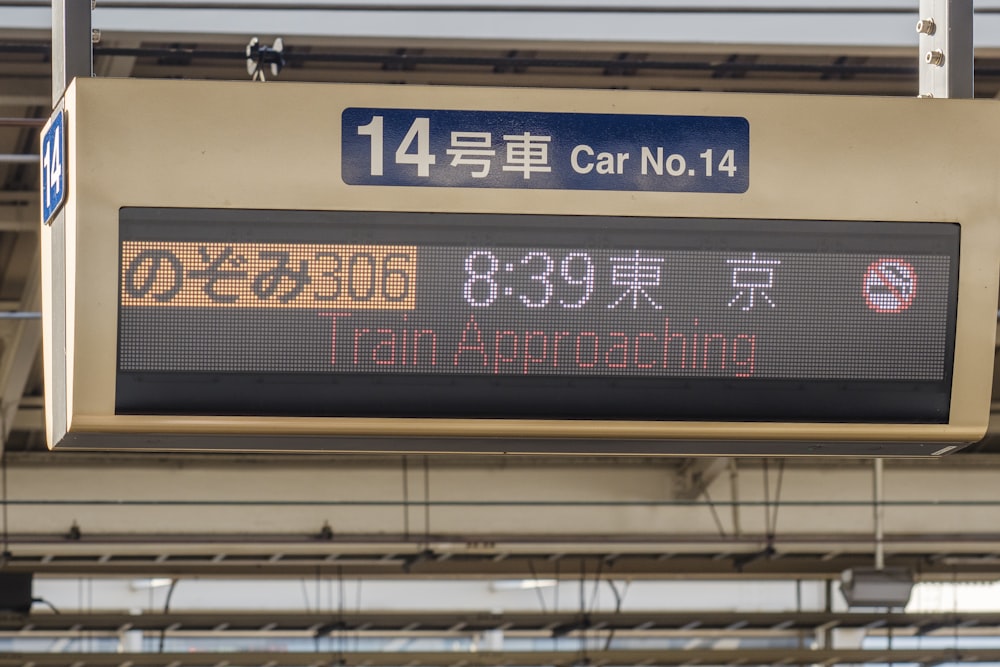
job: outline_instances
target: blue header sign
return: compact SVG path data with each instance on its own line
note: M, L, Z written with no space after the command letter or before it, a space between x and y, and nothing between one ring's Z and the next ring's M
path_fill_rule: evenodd
M42 219L44 224L49 224L65 200L66 189L65 148L64 113L60 110L55 113L44 132L42 137L40 161L41 171L41 189Z
M749 123L744 117L469 111L405 109L347 108L342 113L342 175L348 185L362 185L501 188L524 189L648 191L715 193L745 193L749 186Z

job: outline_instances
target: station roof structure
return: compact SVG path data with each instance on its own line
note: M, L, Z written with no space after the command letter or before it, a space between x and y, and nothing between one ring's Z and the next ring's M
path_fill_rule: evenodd
M665 610L623 611L618 589L597 609L564 601L562 610L516 607L494 615L481 589L455 592L455 601L476 611L444 611L430 589L421 589L423 605L396 612L367 604L351 613L325 613L276 609L264 598L235 609L199 598L164 612L164 589L148 590L148 613L128 615L128 596L57 615L37 605L30 617L0 615L0 641L31 640L18 656L0 656L0 664L153 665L142 652L82 651L73 642L86 635L119 639L132 631L233 643L248 635L306 638L348 636L374 641L463 639L498 630L509 638L597 637L588 659L595 664L788 664L997 662L996 649L968 649L957 637L997 635L1000 609L923 613L848 611L833 593L842 571L871 564L875 552L871 460L400 457L49 453L45 447L39 315L39 132L51 110L51 11L47 2L0 2L0 442L3 449L3 571L34 573L37 584L63 602L92 581L164 578L195 587L198 579L236 581L410 582L442 583L499 581L630 582L633 587L680 581L785 583L778 612L747 598L706 608L694 594ZM274 81L900 96L917 94L917 0L763 0L531 1L212 2L99 0L93 13L95 77L247 80L245 47L252 36L267 45L282 37L286 64ZM886 461L883 511L885 562L912 570L920 583L1000 581L1000 397L995 380L991 428L985 440L944 459ZM576 650L449 652L414 641L404 659L378 651L309 651L297 657L249 648L224 657L232 664L315 664L339 652L341 664L580 664ZM975 97L1000 97L1000 0L978 0L975 9ZM167 652L167 665L218 664L201 656ZM949 129L927 128L927 160ZM263 130L282 119L278 109L257 109ZM892 634L930 642L892 646ZM611 646L615 635L640 642L623 649ZM817 586L815 597L801 600L801 582ZM54 649L75 653L66 663Z

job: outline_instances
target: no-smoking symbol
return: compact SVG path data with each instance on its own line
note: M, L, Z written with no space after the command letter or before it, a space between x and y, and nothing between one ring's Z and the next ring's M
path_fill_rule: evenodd
M915 296L917 277L915 270L909 263L899 259L881 259L868 266L863 280L864 296L869 309L879 313L899 313L909 308Z

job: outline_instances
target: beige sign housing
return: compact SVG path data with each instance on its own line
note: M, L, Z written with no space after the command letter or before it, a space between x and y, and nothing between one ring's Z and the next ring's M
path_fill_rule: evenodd
M988 422L998 294L1000 117L991 101L606 91L88 79L74 81L57 113L65 113L67 198L64 209L42 229L47 433L52 448L731 455L940 455L983 437Z

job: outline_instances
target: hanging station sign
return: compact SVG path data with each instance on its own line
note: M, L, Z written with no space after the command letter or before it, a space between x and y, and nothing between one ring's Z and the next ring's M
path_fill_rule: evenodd
M667 454L810 454L929 455L946 453L983 436L988 418L996 312L998 239L989 192L1000 171L981 134L1000 131L988 111L974 102L621 92L275 85L89 80L76 82L66 99L71 187L65 212L43 233L48 263L65 265L66 278L51 280L46 307L47 380L65 386L65 400L47 404L51 446L91 448ZM909 139L929 114L952 127L965 127L927 163ZM263 105L285 109L286 121L264 132L238 109ZM65 367L53 352L65 347Z

